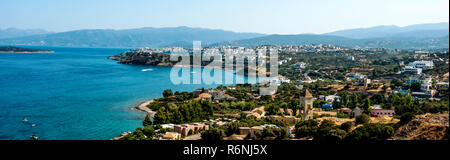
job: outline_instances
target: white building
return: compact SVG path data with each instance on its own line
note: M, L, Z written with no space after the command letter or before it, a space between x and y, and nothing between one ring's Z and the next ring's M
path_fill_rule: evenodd
M422 68L416 68L412 66L406 66L402 68L402 73L406 73L417 74L421 74L422 72Z
M409 66L411 66L415 68L421 68L422 70L426 70L433 69L434 65L433 61L416 61L409 64Z
M429 91L432 85L432 78L427 76L421 75L416 75L418 76L413 76L409 77L408 82L406 83L411 84L416 82L421 84L421 90L424 91Z

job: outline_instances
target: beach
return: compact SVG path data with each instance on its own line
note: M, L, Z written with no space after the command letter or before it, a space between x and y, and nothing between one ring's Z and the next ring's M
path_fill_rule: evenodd
M151 110L150 108L146 107L148 105L153 102L155 101L152 99L150 100L148 100L141 103L138 106L134 107L138 110L145 112L152 118L153 118L156 112Z

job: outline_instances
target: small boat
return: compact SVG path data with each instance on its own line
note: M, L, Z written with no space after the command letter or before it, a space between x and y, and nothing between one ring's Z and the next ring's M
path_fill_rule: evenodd
M37 125L35 124L31 124L31 127L35 127Z
M28 122L27 118L24 118L22 121L23 123L27 123Z
M192 74L196 74L196 72L191 72Z
M40 138L35 135L33 135L29 137L31 138L29 139L34 140L38 140Z

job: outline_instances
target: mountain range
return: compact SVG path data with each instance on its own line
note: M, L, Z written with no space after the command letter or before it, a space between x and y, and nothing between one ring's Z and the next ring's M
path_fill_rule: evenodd
M377 48L421 49L449 48L449 23L445 23L421 24L402 27L394 26L379 26L368 28L363 28L343 30L322 34L275 35L270 35L255 33L243 33L214 29L183 27L151 28L151 27L121 30L104 29L84 30L79 30L56 33L34 32L36 34L15 34L18 36L7 35L0 31L0 45L36 45L59 46L100 47L150 47L157 48L174 46L187 47L192 47L192 41L197 40L202 41L202 46L232 45L239 46L273 45L331 44L346 47Z
M6 29L0 29L0 39L10 38L14 38L28 36L35 35L48 34L53 33L42 29L22 29L12 28L8 28Z

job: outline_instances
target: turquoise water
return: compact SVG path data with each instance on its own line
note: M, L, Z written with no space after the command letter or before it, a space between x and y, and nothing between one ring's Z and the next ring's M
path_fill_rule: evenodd
M88 140L95 139L104 140L117 136L124 131L132 131L140 125L145 114L131 109L131 107L146 99L162 97L162 91L169 88L175 91L191 91L198 88L213 88L219 84L177 85L172 84L169 77L171 67L154 67L119 64L115 61L107 59L107 57L128 50L126 49L96 48L39 47L32 47L52 50L56 53L45 54L41 53L24 54L0 53L0 139L10 139L15 140L28 139L33 133L41 139L52 140L56 139L69 140L75 139ZM28 123L21 122L24 118L29 119ZM144 73L141 69L153 69ZM195 69L197 73L201 73L201 69ZM227 75L233 75L229 71ZM37 124L33 128L31 124Z

